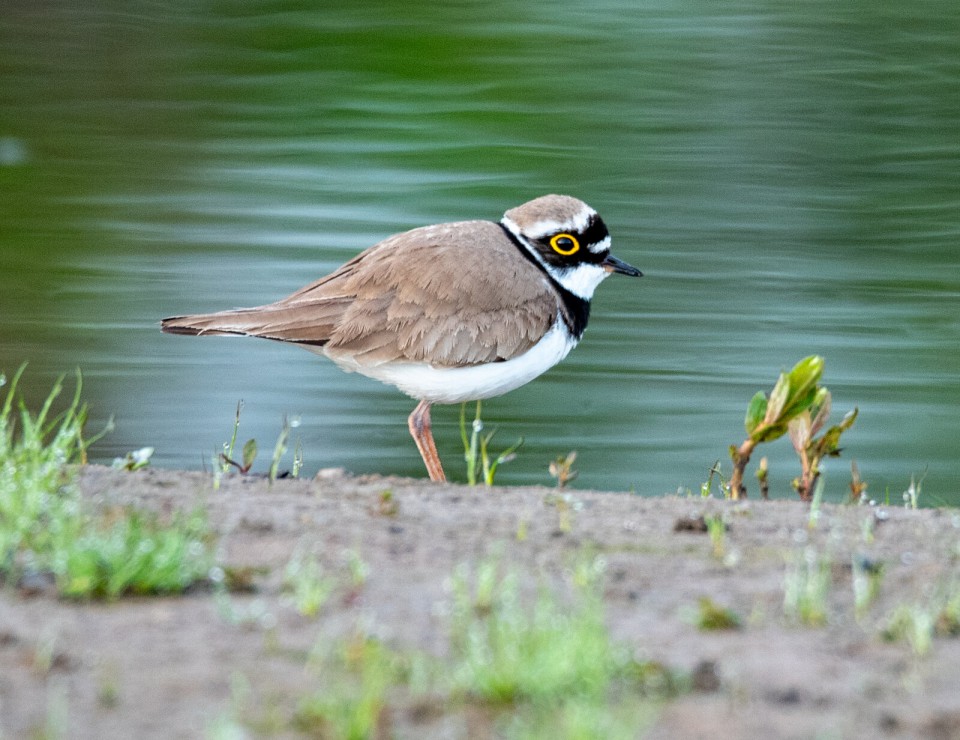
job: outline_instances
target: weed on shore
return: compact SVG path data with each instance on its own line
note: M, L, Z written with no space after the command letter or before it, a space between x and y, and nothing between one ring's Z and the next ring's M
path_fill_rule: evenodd
M63 378L57 379L38 413L32 414L18 396L17 387L24 370L22 366L9 382L0 374L0 388L5 388L0 407L0 580L30 592L51 588L60 596L70 598L114 598L127 594L177 593L206 578L211 563L209 530L204 513L175 514L166 521L154 514L120 506L96 512L83 500L75 481L75 465L85 461L90 440L83 437L88 408L79 401L83 382L78 372L74 394L59 414L52 411L63 390Z

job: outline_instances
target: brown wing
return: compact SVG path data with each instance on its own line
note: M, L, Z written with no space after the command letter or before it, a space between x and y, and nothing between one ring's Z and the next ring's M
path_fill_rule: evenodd
M516 248L503 234L497 223L476 221L425 227L391 237L362 253L332 273L271 305L205 315L165 319L162 330L174 333L249 335L321 347L333 359L345 358L360 365L374 365L395 360L425 362L438 366L469 365L508 359L526 351L552 326L559 309L558 300L541 272L516 255Z

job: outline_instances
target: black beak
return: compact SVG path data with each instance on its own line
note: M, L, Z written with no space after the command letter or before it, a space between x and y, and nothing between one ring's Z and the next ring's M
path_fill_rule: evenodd
M604 270L611 273L618 273L634 277L640 277L644 274L636 268L612 255L609 255L600 263Z

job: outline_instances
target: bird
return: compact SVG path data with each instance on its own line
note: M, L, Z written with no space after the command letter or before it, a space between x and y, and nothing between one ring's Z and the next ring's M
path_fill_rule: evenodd
M432 435L431 405L454 404L499 396L528 383L564 359L579 342L587 326L594 289L612 273L640 278L641 271L611 254L611 235L597 211L573 196L549 194L507 210L500 221L474 220L424 226L391 236L365 250L329 274L275 302L262 306L164 318L160 329L169 334L254 336L298 345L328 358L341 368L392 385L419 402L408 418L408 427L432 481L447 480Z

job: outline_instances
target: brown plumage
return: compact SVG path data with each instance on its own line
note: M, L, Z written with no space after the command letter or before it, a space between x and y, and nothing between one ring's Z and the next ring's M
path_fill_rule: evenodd
M499 224L486 221L470 221L424 227L390 237L371 247L330 274L270 305L163 319L164 332L199 335L248 335L304 345L346 364L361 367L396 361L425 362L439 368L487 363L516 357L531 348L552 325L563 306L543 273L527 260L517 259L517 248L505 237Z

